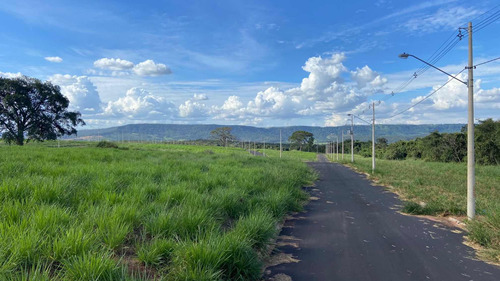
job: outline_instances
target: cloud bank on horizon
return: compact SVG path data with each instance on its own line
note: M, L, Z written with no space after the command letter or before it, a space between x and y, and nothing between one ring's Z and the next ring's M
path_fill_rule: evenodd
M25 41L18 49L0 44L0 52L12 52L0 70L0 77L18 78L24 74L48 81L61 87L61 91L70 101L71 109L80 111L90 128L134 123L194 123L241 124L263 126L301 125L338 126L346 124L347 112L371 120L371 103L375 101L377 122L414 124L435 123L466 123L467 87L456 81L450 81L435 94L425 98L451 78L430 70L392 97L391 92L408 79L420 65L415 61L398 61L397 54L405 50L422 56L429 55L464 22L481 15L493 7L491 0L478 1L471 7L460 1L442 0L409 5L390 1L367 1L363 7L373 7L371 14L353 4L347 4L335 17L321 18L321 11L303 3L279 8L280 14L272 13L277 6L268 3L238 4L227 2L225 8L216 7L206 13L182 4L175 4L175 9L151 15L141 7L131 7L119 2L109 4L104 14L93 14L102 4L91 1L80 8L54 1L40 6L40 15L23 5L8 1L0 4L1 22L13 27L12 34L5 34L6 42L32 28L48 38L64 37L68 40L60 45L42 44L37 50L32 42ZM474 85L476 118L500 118L500 63L492 63L476 68ZM440 67L453 74L462 69L466 62L466 41L460 44L438 63ZM500 39L478 33L475 54L477 63L500 55L493 47ZM293 23L294 15L300 9L320 14L314 16L307 14L305 19L318 19L318 25ZM136 9L135 24L118 12L124 9ZM500 24L492 23L486 33L497 32ZM89 14L94 15L91 23L85 22L82 17ZM49 4L61 5L61 11L50 10ZM70 19L60 11L76 12ZM418 106L408 109L415 102L421 102ZM466 80L466 74L460 74L459 79ZM198 18L204 16L202 26ZM199 2L200 9L206 4Z

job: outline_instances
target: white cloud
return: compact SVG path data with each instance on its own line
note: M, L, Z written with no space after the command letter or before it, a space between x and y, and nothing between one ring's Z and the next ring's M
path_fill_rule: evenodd
M45 57L44 59L50 62L59 63L63 61L63 59L57 56L53 56L55 57Z
M238 96L233 95L228 97L228 99L224 101L223 105L219 107L217 106L213 106L211 112L214 116L215 119L226 119L233 120L238 119L243 119L245 114L245 108L243 104Z
M126 60L111 58L102 58L94 62L95 67L108 70L119 71L131 69L135 66L132 62Z
M300 102L300 98L289 94L279 89L274 87L270 87L264 91L259 92L254 99L248 103L246 111L254 116L260 117L264 116L283 117L289 117L297 115L298 111L302 109Z
M358 68L354 71L351 71L351 79L355 81L357 84L359 89L368 86L372 88L378 89L383 86L387 83L387 79L382 77L381 76L380 74L374 71L369 67L366 64L362 69Z
M345 115L341 114L334 113L329 116L328 115L325 119L324 125L327 126L341 126L345 124Z
M230 96L221 107L214 106L212 111L217 119L228 119L246 122L251 119L256 120L264 118L287 120L295 118L316 116L325 118L327 124L334 122L331 117L332 111L342 115L381 89L387 81L378 73L366 66L351 73L351 81L345 81L342 75L350 72L343 64L345 57L344 53L337 53L327 57L310 57L302 68L310 74L302 80L301 86L283 90L277 87L269 87L259 93L245 105L238 96Z
M49 79L52 83L61 87L61 93L69 99L70 103L70 108L77 110L83 113L97 113L101 112L102 103L98 92L94 84L89 79L87 76L76 76L56 74L50 77Z
M479 108L480 107L484 107L489 108L500 109L500 88L491 88L493 89L486 90L482 90L482 89L478 90L476 94L475 95L475 101Z
M468 96L467 98L468 92L467 87L463 84L457 81L451 81L430 98L433 102L433 108L440 110L444 110L449 109L455 107L465 107L467 104ZM465 74L460 74L457 78L463 81L467 79ZM437 88L441 86L434 86L432 91L437 90ZM480 83L478 79L475 84Z
M174 104L162 97L154 95L141 88L134 87L128 90L125 97L122 97L115 101L110 101L105 109L105 115L138 119L156 119L154 120L171 118L177 114L177 108Z
M342 63L346 56L342 53L335 53L330 58L312 57L308 59L302 69L310 73L308 77L303 79L300 88L300 90L310 97L314 97L323 90L330 86L334 82L342 83L343 81L341 74L347 71L346 67Z
M208 98L206 94L194 94L193 99L196 100L208 100Z
M442 8L431 14L418 14L417 17L408 21L403 25L405 29L410 31L421 32L431 32L440 30L445 29L454 29L462 25L472 18L481 13L482 12L476 9L467 8L459 6L453 6L451 7Z
M206 105L195 100L188 100L184 102L184 103L179 106L179 115L180 117L189 118L198 118L207 116L208 110L207 106Z
M156 76L168 74L171 74L172 72L165 64L157 63L159 64L156 63L152 60L147 60L145 61L140 63L134 66L133 69L134 73L140 76Z
M11 79L15 78L19 78L23 77L23 74L19 72L15 73L7 72L1 72L0 70L0 77L8 78Z
M224 103L222 107L223 110L230 111L235 111L240 109L243 107L243 103L241 102L239 97L232 95L234 96L230 96Z

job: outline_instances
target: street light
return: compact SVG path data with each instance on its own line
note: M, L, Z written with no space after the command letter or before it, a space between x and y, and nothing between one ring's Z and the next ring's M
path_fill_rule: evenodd
M410 56L434 68L460 82L464 84L468 87L468 116L467 137L468 135L467 144L467 215L469 219L474 219L475 215L475 197L474 193L475 177L475 161L474 138L474 118L473 95L473 68L472 35L472 24L470 21L467 28L468 32L468 43L469 47L468 58L468 66L465 68L468 69L468 81L465 82L427 62L413 55L404 53L398 56L405 59Z
M441 69L411 54L403 53L397 56L403 59L406 59L411 56L412 57L430 66L443 73L460 82L466 85L467 85L467 82L465 82L448 73Z

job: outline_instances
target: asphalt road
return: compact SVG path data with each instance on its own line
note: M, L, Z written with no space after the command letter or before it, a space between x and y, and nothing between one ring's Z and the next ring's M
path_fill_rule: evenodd
M288 258L288 262L269 267L265 274L265 280L291 280L295 281L332 280L500 280L500 268L474 259L473 249L463 244L464 234L461 230L426 219L397 213L401 202L396 195L387 191L384 187L374 186L363 176L341 165L327 162L323 157L321 162L310 163L320 174L320 179L311 190L312 201L306 206L306 212L298 214L286 222L278 240L277 252Z
M264 156L263 153L259 152L256 150L249 150L249 153L255 156Z

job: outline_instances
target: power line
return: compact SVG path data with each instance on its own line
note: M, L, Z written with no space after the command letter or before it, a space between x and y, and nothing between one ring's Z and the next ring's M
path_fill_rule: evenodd
M481 30L492 23L500 19L500 11L499 11L493 15L496 15L490 19L486 22L485 22L482 24L478 24L475 29L475 32L477 32Z
M416 106L426 100L437 92L453 80L454 79L449 79L448 81L432 92L419 101L412 105L406 109L396 114L384 119L390 119L399 115L400 115L405 112ZM463 69L463 70L458 73L454 76L453 77L455 78L465 70L466 68Z
M474 68L480 65L486 64L500 59L500 57L499 57L492 59L475 65L474 64Z
M499 7L500 7L500 4L497 5L490 9L480 15L479 15L469 21L473 22L478 19L494 10L495 9Z
M427 60L429 63L434 65L453 49L462 39L468 37L468 31L464 34L461 33L461 28L458 29L458 35L455 30L433 53ZM471 21L479 19L484 17L477 25L476 23L473 33L477 32L499 19L500 19L500 3L492 8L480 15L475 17ZM396 95L400 93L407 87L419 76L425 72L431 67L425 64L414 72L410 78L402 83L397 87L392 90L390 94L386 94L384 98L377 100L379 105L382 101L386 101ZM498 58L476 65L476 66L491 62L496 60L500 58ZM366 110L370 108L369 106L364 109L360 115L364 115Z

